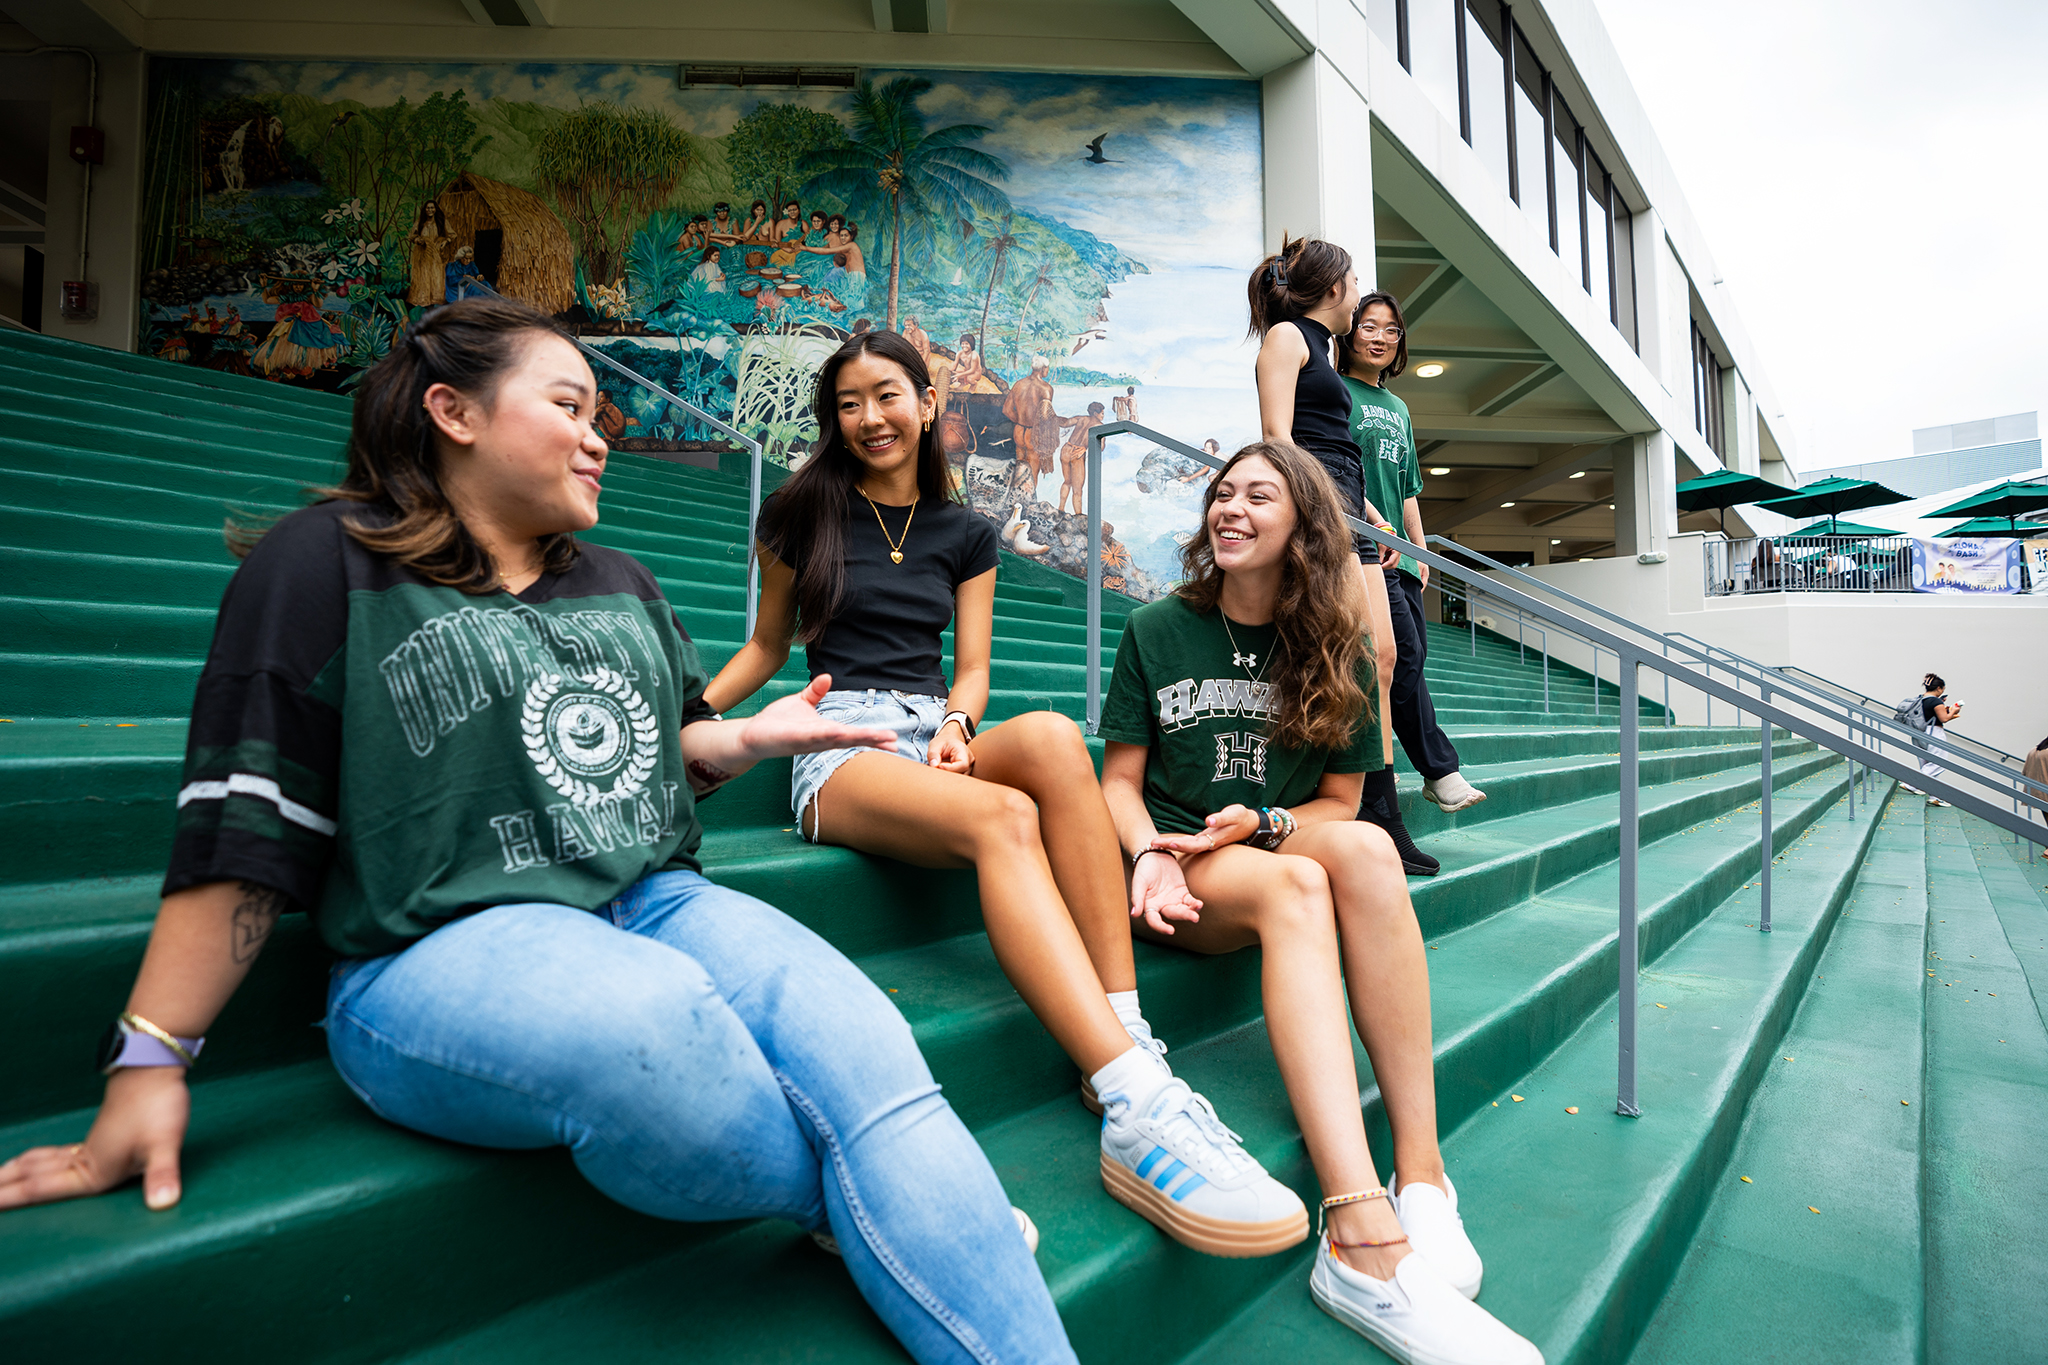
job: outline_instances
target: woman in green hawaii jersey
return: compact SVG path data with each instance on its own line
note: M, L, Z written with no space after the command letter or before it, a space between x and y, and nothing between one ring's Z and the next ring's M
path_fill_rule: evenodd
M813 679L833 678L818 713L851 724L888 726L899 738L893 755L849 748L803 756L794 765L791 806L804 836L929 867L974 867L986 929L999 967L1085 1077L1082 1101L1103 1114L1099 1168L1108 1192L1191 1247L1218 1255L1268 1255L1307 1237L1305 1206L1236 1145L1205 1100L1172 1074L1140 1009L1116 838L1080 728L1059 713L1034 710L977 730L988 703L998 547L993 523L953 500L934 423L938 399L921 355L898 333L877 330L851 338L820 369L815 398L822 448L762 506L759 523L762 593L756 633L705 691L712 706L731 711L779 672L800 636ZM953 627L953 678L945 678L942 632Z
M304 910L336 954L324 1024L332 1058L349 1087L383 1118L447 1140L497 1148L569 1147L582 1174L609 1197L650 1215L688 1221L787 1218L832 1245L869 1303L918 1361L1074 1360L1043 1280L988 1161L938 1092L901 1014L852 963L787 915L702 877L695 801L763 758L856 744L890 746L891 731L821 719L814 706L827 680L744 721L723 722L705 703L698 653L645 567L575 536L595 524L608 449L591 427L598 396L590 369L559 325L526 305L491 297L436 308L398 337L358 391L343 484L265 533L229 585L196 696L170 870L143 967L105 1048L106 1100L83 1143L34 1149L0 1166L0 1209L101 1192L140 1175L151 1209L180 1200L179 1156L191 1103L184 1072L283 910Z
M1362 455L1366 498L1401 519L1404 538L1421 545L1424 534L1418 502L1422 481L1407 404L1388 387L1388 381L1402 373L1407 363L1406 330L1397 299L1385 291L1372 291L1361 300L1353 331L1338 338L1346 386L1352 398L1352 431ZM1487 799L1463 777L1456 748L1438 723L1424 673L1428 649L1421 595L1428 582L1428 568L1405 554L1387 572L1386 583L1397 655L1383 719L1423 779L1423 797L1449 814Z
M1476 1306L1482 1263L1464 1232L1437 1140L1427 968L1423 943L1393 843L1381 828L1353 818L1364 774L1381 762L1351 543L1338 491L1313 456L1285 442L1260 442L1233 455L1205 497L1203 531L1183 550L1186 581L1170 596L1135 610L1127 621L1098 733L1108 742L1101 783L1131 868L1129 911L1148 937L1208 954L1259 946L1268 1034L1319 1185L1329 1229L1310 1273L1317 1303L1399 1359L1450 1365L1540 1365L1541 1353ZM1352 1022L1365 1044L1393 1132L1395 1179L1381 1189L1366 1137L1349 1035Z

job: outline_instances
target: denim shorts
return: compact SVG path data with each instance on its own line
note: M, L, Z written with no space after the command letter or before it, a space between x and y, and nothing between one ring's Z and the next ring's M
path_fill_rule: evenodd
M930 744L944 721L946 698L883 689L831 690L818 702L818 715L850 726L886 727L897 733L895 755L923 765ZM824 784L840 766L860 753L879 752L858 746L796 756L793 761L791 808L801 830L804 810L816 799ZM821 803L808 838L817 843L822 829Z

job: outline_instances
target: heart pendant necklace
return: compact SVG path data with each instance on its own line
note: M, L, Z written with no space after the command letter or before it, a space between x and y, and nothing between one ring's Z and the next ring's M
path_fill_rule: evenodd
M903 561L902 546L906 540L911 523L914 517L917 500L913 499L901 536L891 538L878 507L863 489L858 489L876 516L886 541L890 546L890 557L893 563L900 565Z

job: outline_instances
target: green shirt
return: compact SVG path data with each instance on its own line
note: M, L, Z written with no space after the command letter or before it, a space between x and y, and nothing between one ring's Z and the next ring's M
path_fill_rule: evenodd
M1148 812L1161 833L1193 833L1204 829L1206 816L1231 805L1291 807L1311 798L1323 774L1365 772L1382 765L1379 723L1362 712L1348 745L1340 749L1286 747L1269 740L1270 684L1256 680L1267 672L1278 630L1272 624L1249 626L1225 621L1220 611L1199 613L1176 594L1135 609L1127 619L1097 734L1105 740L1149 746L1143 792ZM1375 694L1369 657L1360 664L1361 683L1369 698Z
M1384 386L1370 386L1346 374L1345 381L1353 396L1352 433L1363 455L1364 489L1366 498L1406 537L1402 506L1408 498L1418 497L1423 485L1407 404ZM1416 560L1404 554L1397 568L1419 579L1420 573Z
M656 870L696 869L701 832L680 752L681 728L712 715L701 699L707 673L648 570L620 552L586 544L571 570L544 576L524 592L475 595L428 582L349 537L342 518L377 514L354 504L325 503L289 515L266 535L229 584L195 700L167 892L219 880L246 880L277 888L310 913L327 946L348 957L391 953L449 921L502 903L543 902L596 910Z

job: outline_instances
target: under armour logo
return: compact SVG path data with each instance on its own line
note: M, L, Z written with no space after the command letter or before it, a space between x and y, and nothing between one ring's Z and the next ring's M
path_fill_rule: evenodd
M1238 653L1234 652L1232 656L1234 665L1248 670L1256 669L1257 655L1250 653Z

